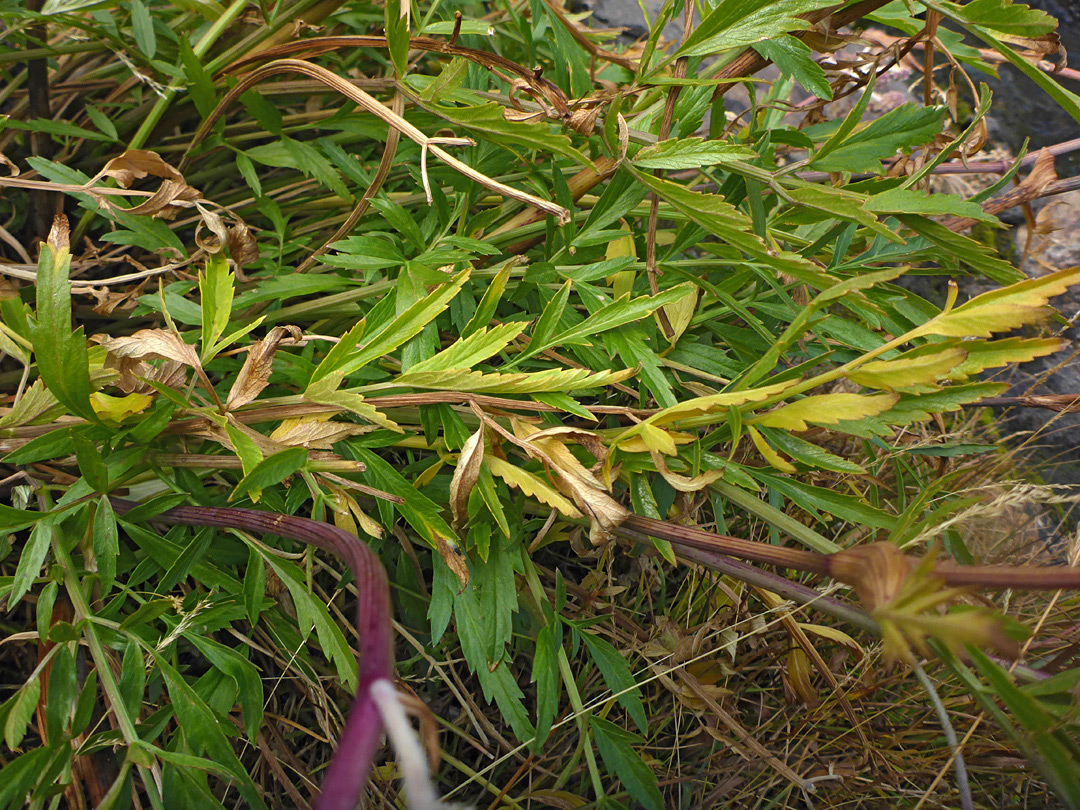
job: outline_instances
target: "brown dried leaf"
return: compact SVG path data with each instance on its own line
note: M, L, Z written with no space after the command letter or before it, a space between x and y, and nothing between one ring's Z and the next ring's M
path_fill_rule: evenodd
M154 194L138 205L127 210L126 213L135 215L154 216L167 220L171 220L182 210L190 206L182 205L175 205L176 201L191 202L202 198L200 192L182 181L165 180Z
M233 410L254 400L267 385L272 369L274 355L284 339L289 338L298 343L303 335L299 327L289 325L273 327L264 339L256 341L251 347L247 357L229 393L226 405L227 410Z
M466 522L469 496L477 482L484 456L484 425L482 421L477 430L466 440L459 457L449 488L452 525L456 531Z
M120 337L107 337L100 340L102 346L111 354L118 358L128 358L145 360L154 359L168 359L201 370L201 365L195 349L181 340L175 333L164 329L142 329L130 336Z
M469 579L469 574L467 565L463 557L460 552L452 548L443 536L435 531L434 536L437 549L440 555L449 568L458 578L463 590L468 585Z
M96 178L111 177L125 188L130 188L135 181L151 176L183 183L183 176L178 170L168 164L157 154L149 150L131 149L108 162Z
M258 260L260 253L255 239L246 223L236 217L234 223L228 229L227 241L229 253L233 261L241 267L248 265Z

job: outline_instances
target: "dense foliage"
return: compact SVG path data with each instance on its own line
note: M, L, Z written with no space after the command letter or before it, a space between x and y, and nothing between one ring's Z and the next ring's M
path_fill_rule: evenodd
M1080 282L1077 268L1027 279L971 229L996 227L994 196L1012 182L1020 162L968 199L930 187L939 166L978 159L992 96L975 78L1009 61L1080 120L1080 99L1043 68L1056 47L1052 17L1007 0L829 3L816 0L702 2L696 24L676 0L663 5L647 41L628 46L553 1L400 3L44 0L0 3L9 50L0 54L4 185L0 445L11 506L0 507L3 618L0 807L307 807L315 795L357 685L353 582L335 558L269 534L169 524L170 507L245 507L328 522L368 542L390 573L399 675L451 799L486 807L751 807L909 804L1013 806L1059 800L1079 807L1074 598L1017 597L996 606L1039 625L1018 669L969 645L1021 652L1018 622L994 619L989 605L887 556L845 579L834 566L785 563L794 549L825 555L886 541L910 555L983 561L971 515L1002 513L1000 451L971 406L1004 390L989 374L1063 348L1044 323L1050 299ZM688 525L782 549L773 575L679 543ZM930 66L921 99L881 110L873 90L918 48ZM994 289L961 302L955 283L933 303L902 282L905 275L979 276ZM397 801L391 753L372 772L373 807ZM1054 174L1045 155L1021 187L1035 197ZM903 35L886 45L854 36L871 24ZM687 21L680 43L662 41L666 22ZM144 502L123 515L106 494ZM958 750L975 778L948 770ZM820 572L859 586L859 601Z

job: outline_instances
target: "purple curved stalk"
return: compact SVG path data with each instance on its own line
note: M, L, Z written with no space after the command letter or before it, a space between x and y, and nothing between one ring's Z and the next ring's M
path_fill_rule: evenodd
M383 726L379 710L371 691L371 685L379 680L393 681L393 653L390 596L387 577L381 562L372 550L355 536L332 525L305 518L241 508L222 507L177 506L151 518L162 523L239 529L261 534L272 534L304 542L332 552L342 559L353 573L358 593L357 626L359 645L359 669L358 692L322 786L315 810L355 810L365 785L379 742ZM109 497L116 513L124 514L138 506L135 502Z

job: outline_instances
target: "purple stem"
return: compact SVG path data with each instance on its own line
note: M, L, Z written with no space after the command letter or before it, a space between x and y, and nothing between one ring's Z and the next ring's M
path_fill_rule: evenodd
M355 536L332 525L310 519L249 509L225 507L178 506L152 517L162 523L239 529L261 534L272 534L311 544L334 553L344 561L354 575L357 591L357 626L359 646L359 668L358 693L339 741L337 750L325 776L315 810L354 810L358 804L379 743L382 727L379 711L370 693L371 684L380 679L392 681L394 667L389 588L386 573L377 555ZM135 502L109 497L116 513L124 514L138 506Z

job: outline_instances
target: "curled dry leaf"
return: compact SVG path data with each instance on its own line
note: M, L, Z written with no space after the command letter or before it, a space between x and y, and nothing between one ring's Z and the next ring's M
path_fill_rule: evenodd
M263 339L257 341L251 346L246 359L229 393L226 405L227 410L233 410L254 400L267 385L272 369L274 356L281 343L288 338L295 342L299 342L303 336L298 326L275 326Z
M132 149L108 162L90 184L107 177L114 179L124 188L130 188L135 181L150 177L160 178L163 182L155 194L139 205L126 212L131 214L156 216L171 220L181 209L189 206L175 204L179 202L190 203L201 198L201 192L187 184L180 172L168 164L156 153L146 150Z
M239 266L246 266L258 260L260 253L255 239L246 223L234 216L234 223L228 227L227 241L229 253L233 261Z
M117 337L106 337L100 340L101 345L111 354L118 358L129 358L142 360L159 359L167 359L196 368L202 367L195 348L185 343L174 333L165 329L143 329L129 336Z
M463 589L469 584L469 573L467 565L461 552L453 548L440 533L434 532L434 538L438 552L451 571L456 575Z
M484 456L484 423L481 423L477 430L466 440L459 457L450 485L449 491L452 516L452 526L457 531L466 521L469 495L477 483Z
M595 438L586 432L570 428L556 428L540 431L520 420L512 420L515 432L525 439L517 443L537 458L547 464L577 505L590 518L590 541L595 545L601 545L610 541L614 532L630 513L609 494L606 487L594 473L583 466L560 439L571 437L584 443L583 433ZM606 456L600 447L597 451L601 460Z

